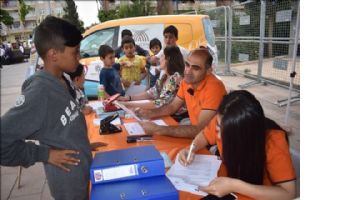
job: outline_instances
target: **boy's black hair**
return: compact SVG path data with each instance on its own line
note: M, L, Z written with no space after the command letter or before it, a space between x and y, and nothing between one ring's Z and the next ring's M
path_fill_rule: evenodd
M114 53L114 51L110 46L106 45L101 45L98 51L98 53L100 57L104 58L109 54Z
M159 39L155 38L151 40L149 45L149 49L153 49L151 48L157 45L160 47L161 50L162 46L162 45Z
M121 34L121 38L125 38L123 37L127 36L133 37L133 35L131 31L127 29L123 29L125 30L122 30Z
M47 16L44 20L35 30L34 36L34 41L38 54L43 60L48 50L52 48L57 50L64 51L65 46L74 47L78 45L83 38L80 32L76 27L76 26L65 20L51 16Z
M131 43L135 46L135 42L132 37L128 36L126 36L122 39L121 44L121 48L123 48L124 44L128 44Z
M176 27L172 25L171 25L167 27L166 27L163 32L163 35L167 33L169 33L173 34L176 38L177 40L178 38L178 31Z
M69 72L67 73L70 77L73 82L76 77L80 77L82 75L84 68L84 66L83 65L79 63L75 72Z

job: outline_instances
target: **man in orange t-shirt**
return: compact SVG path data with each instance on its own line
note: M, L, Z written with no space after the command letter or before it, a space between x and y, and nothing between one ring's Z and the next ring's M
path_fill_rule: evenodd
M216 111L223 97L226 93L225 87L222 81L217 78L212 72L212 68L211 67L213 59L207 49L202 48L191 51L185 62L184 78L178 91L177 95L171 103L162 107L150 110L141 110L137 111L137 115L147 119L174 114L185 102L189 115L191 125L167 126L160 126L150 122L140 122L143 128L147 134L155 134L166 135L176 137L187 137L192 138L196 136L209 122L216 114Z

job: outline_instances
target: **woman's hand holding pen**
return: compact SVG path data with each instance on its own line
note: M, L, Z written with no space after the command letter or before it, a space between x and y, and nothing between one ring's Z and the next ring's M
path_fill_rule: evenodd
M178 157L178 159L181 164L185 166L190 165L193 161L195 157L195 155L194 151L191 151L189 159L188 160L189 148L191 147L183 149L179 152Z

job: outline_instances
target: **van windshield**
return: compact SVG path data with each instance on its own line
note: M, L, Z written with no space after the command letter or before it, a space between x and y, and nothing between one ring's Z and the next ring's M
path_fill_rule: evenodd
M113 45L113 43L114 29L104 29L106 30L101 30L94 33L86 37L81 41L80 52L81 57L84 58L96 56L98 56L98 50L100 46L105 44L111 46Z
M204 18L202 19L205 35L205 36L210 46L211 45L213 48L215 45L215 37L213 29L211 22L209 18Z

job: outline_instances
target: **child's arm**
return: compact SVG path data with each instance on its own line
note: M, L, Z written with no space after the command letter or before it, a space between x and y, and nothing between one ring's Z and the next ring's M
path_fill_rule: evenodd
M75 165L79 161L66 154L75 153L73 150L51 150L48 146L38 145L32 142L25 142L26 139L30 139L34 140L38 139L38 136L43 136L44 133L43 126L46 122L47 114L47 98L42 96L48 91L38 89L38 85L34 84L32 87L30 86L23 90L22 95L20 95L16 102L16 106L10 109L1 119L1 165L8 166L21 166L28 167L38 162L46 162L60 167L66 164Z

